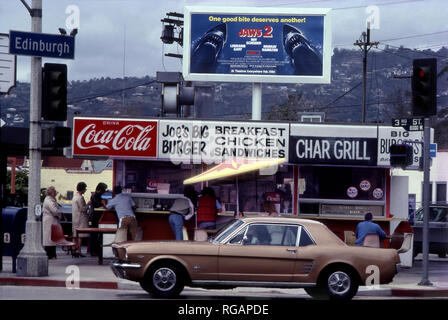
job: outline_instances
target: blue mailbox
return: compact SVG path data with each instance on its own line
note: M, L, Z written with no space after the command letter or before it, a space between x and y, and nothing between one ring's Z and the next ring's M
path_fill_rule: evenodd
M16 260L19 253L22 248L23 248L25 240L25 228L27 217L27 208L14 207L8 206L2 210L2 230L3 252L3 256L11 256L12 258L13 267L12 272L15 273L16 271Z

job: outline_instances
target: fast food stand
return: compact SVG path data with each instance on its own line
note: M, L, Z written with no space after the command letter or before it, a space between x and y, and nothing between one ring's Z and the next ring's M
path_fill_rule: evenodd
M421 132L408 132L401 128L371 125L309 124L272 121L230 121L153 118L146 119L95 118L75 117L73 128L73 153L75 157L98 157L114 159L114 185L121 185L125 191L137 194L164 193L183 194L184 182L192 182L198 192L207 184L214 188L225 207L224 214L232 214L242 208L246 215L262 213L263 193L281 191L285 195L281 202L281 215L294 215L323 222L343 240L345 231L354 229L367 211L372 211L374 218L389 235L402 220L407 219L408 201L407 177L392 176L389 163L389 146L405 139L421 141ZM167 221L168 211L157 208L144 213L139 222L144 230L142 239L175 239ZM259 174L259 169L270 161L277 162L277 169L269 174ZM216 179L188 180L211 174L211 172L224 174ZM413 163L418 167L421 151L417 146ZM241 198L246 202L242 207ZM243 171L244 166L251 170Z

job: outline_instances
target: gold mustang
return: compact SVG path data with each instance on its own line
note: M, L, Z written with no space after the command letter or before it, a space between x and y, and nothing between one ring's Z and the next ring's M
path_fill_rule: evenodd
M302 288L313 297L336 299L351 299L357 292L359 286L385 284L390 283L397 272L400 260L396 250L355 246L348 246L323 224L315 221L290 217L248 217L229 221L210 241L157 241L125 242L113 244L113 251L118 260L110 266L118 277L139 282L142 288L155 297L168 298L178 296L185 286L208 288L231 288L240 286L257 287Z

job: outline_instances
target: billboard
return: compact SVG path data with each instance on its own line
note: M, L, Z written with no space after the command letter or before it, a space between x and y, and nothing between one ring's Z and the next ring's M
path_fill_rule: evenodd
M248 8L190 7L186 6L184 16L184 32L183 75L185 80L202 81L261 82L280 83L330 83L331 65L331 9L265 8Z

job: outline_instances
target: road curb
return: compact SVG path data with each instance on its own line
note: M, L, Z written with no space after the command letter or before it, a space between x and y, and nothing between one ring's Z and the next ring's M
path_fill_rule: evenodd
M392 296L399 297L448 297L448 289L426 289L418 290L414 289L392 288L391 291Z
M34 286L57 287L67 287L66 281L62 280L47 279L25 278L0 278L0 285L19 286ZM79 288L92 289L119 289L117 282L111 282L89 281L79 281ZM74 283L71 284L74 285Z

